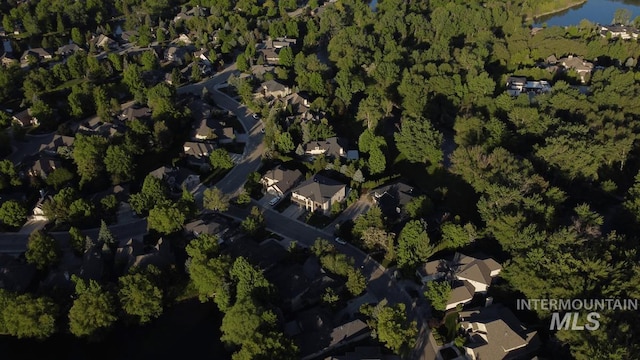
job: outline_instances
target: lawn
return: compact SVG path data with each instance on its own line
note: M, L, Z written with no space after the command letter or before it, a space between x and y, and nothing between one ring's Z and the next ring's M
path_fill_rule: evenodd
M446 343L453 341L456 337L458 333L458 317L459 311L453 311L445 315L444 321L444 325L438 330L441 331Z
M310 213L307 212L301 216L302 218L306 219L306 223L317 228L323 228L330 224L333 220L333 219L320 213L316 212Z

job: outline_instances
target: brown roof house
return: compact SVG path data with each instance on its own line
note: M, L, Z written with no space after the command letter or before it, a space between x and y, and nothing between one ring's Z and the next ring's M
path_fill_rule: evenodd
M292 190L292 196L291 200L299 205L309 211L318 211L326 214L330 213L331 207L334 203L343 201L346 195L346 185L332 179L317 174L305 181Z
M265 98L281 98L291 94L291 89L287 86L280 83L274 80L269 80L261 84L261 91Z
M567 69L571 70L571 69L576 71L580 77L583 84L586 80L586 77L591 73L594 67L594 64L585 60L580 57L576 57L572 55L567 56L569 57L561 58L557 62Z
M36 177L40 177L44 179L56 169L61 166L61 162L56 159L45 157L41 157L36 160L33 165L29 168L28 172L29 176Z
M25 50L20 59L21 66L25 66L29 65L30 58L34 58L38 62L40 61L52 59L52 54L45 49L41 48L35 48L31 49Z
M193 190L196 186L200 184L200 176L186 169L180 168L172 168L165 166L159 168L150 172L149 175L156 177L157 179L164 180L173 192L181 192L184 187L189 191Z
M416 273L424 284L431 281L448 281L452 283L452 290L446 306L446 310L454 308L458 305L470 302L476 293L485 294L495 278L501 273L502 266L494 260L490 258L485 258L481 259L465 255L460 253L456 253L451 260L440 259L428 262L418 269Z
M328 157L336 158L343 157L347 157L348 153L347 149L348 141L344 138L332 137L325 140L312 141L304 145L304 152L308 155L319 155L323 154Z
M37 118L32 116L30 108L25 110L24 110L13 115L12 120L13 118L13 121L24 127L32 126L36 126L40 124L39 123Z
M260 181L263 185L267 193L275 195L282 196L290 191L302 178L302 173L298 170L289 170L280 165L266 172Z
M540 345L540 341L536 331L527 330L509 309L500 304L494 304L487 307L459 312L460 325L466 336L466 341L463 347L467 358L473 360L489 359L496 360L530 359Z
M83 49L76 44L75 43L71 43L59 47L56 51L55 54L60 55L64 57L74 54L74 53L79 51L83 51Z
M39 151L44 153L48 155L57 155L61 151L66 148L66 149L70 148L73 144L75 139L74 137L59 135L55 134L51 142L47 144L42 144L39 149Z
M212 151L215 150L215 146L213 144L197 142L192 142L188 141L183 144L183 150L187 160L187 163L193 166L197 166L202 168L205 167L205 168L209 166L209 157Z

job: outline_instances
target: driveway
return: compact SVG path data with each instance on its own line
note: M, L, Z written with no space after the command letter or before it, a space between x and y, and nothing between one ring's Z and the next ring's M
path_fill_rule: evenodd
M297 205L293 204L292 204L284 210L281 214L286 217L293 220L297 220L305 211L305 209Z
M373 204L369 199L367 194L365 194L355 203L350 206L346 209L331 223L323 229L328 232L332 232L335 230L337 225L349 220L354 220L360 215L367 212Z

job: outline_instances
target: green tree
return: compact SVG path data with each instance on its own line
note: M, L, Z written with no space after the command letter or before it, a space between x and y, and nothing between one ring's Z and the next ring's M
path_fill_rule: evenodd
M254 206L251 210L250 215L241 222L241 229L251 235L255 235L264 228L265 224L265 220L263 214L258 207Z
M148 274L138 272L123 276L118 279L119 285L118 296L122 308L126 314L136 317L142 325L162 315L163 309L163 292L152 280Z
M105 221L101 219L101 225L99 230L98 237L97 241L100 243L103 243L109 246L112 246L117 245L117 241L109 229Z
M348 270L347 276L347 280L346 285L347 289L353 296L357 296L361 294L366 288L367 283L366 279L362 273L358 270L352 269Z
M476 228L473 224L469 223L463 226L448 222L443 224L441 228L442 236L442 240L444 245L450 248L455 249L465 246L476 240L478 236Z
M429 300L433 308L439 311L445 311L451 292L451 284L447 281L443 281L439 282L435 281L431 281L426 284L426 290L424 293L425 298Z
M406 204L404 209L408 216L413 219L417 219L426 216L429 212L433 210L433 205L432 201L426 195L421 195L411 200Z
M278 55L278 63L280 66L289 67L287 68L293 67L294 63L294 56L292 48L288 47L283 47L280 51Z
M432 164L439 164L443 158L443 154L441 149L442 139L442 134L433 128L430 122L424 119L415 119L405 118L402 122L402 130L394 135L397 148L409 161L421 163L428 162Z
M418 333L417 324L415 321L408 321L405 303L401 303L391 306L382 303L374 307L366 304L360 311L370 316L369 326L375 330L375 336L389 349L397 354L405 354L412 348L415 343L415 339Z
M107 149L104 161L106 169L111 175L113 184L117 184L131 180L135 169L135 164L131 153L122 145L110 145Z
M138 214L144 214L154 207L155 205L167 200L166 191L167 193L166 187L162 181L152 175L147 175L144 180L142 188L139 193L130 195L129 202L133 210Z
M78 337L97 337L101 331L105 331L113 325L117 319L115 305L112 295L101 287L95 280L89 280L88 283L75 275L72 275L72 280L75 284L76 297L69 311L69 325L71 333Z
M386 159L384 153L380 147L374 147L370 149L369 154L368 164L371 175L379 174L385 171L386 167Z
M51 186L57 191L65 185L72 181L74 177L73 173L67 169L63 167L59 167L49 174L45 180L47 185Z
M220 212L224 212L228 210L229 206L229 200L227 196L223 194L221 190L216 187L204 189L203 198L203 204L205 208L214 211Z
M226 150L222 148L218 148L213 151L210 155L210 162L214 169L218 169L227 170L233 168L234 164L229 154Z
M69 230L70 244L72 248L76 254L83 254L85 251L86 240L86 236L77 228L72 226Z
M293 141L293 139L290 133L288 132L284 132L278 137L277 138L277 144L278 148L282 153L287 154L294 150L295 149L295 145Z
M20 338L29 338L44 339L49 337L54 334L56 327L55 321L58 314L58 308L52 300L46 297L35 297L29 294L19 295L15 295L3 289L0 289L0 333L6 334Z
M11 186L18 186L22 183L19 177L15 167L13 163L9 160L0 160L0 190L9 188Z
M27 262L36 266L39 270L43 270L55 264L59 261L61 253L59 246L56 240L41 230L37 230L30 234L25 255Z
M398 258L398 266L404 268L413 269L419 264L427 260L430 255L432 255L433 249L430 243L429 237L426 231L426 225L423 221L413 220L407 223L402 229L398 238L397 256Z
M71 30L71 38L74 43L81 46L85 44L85 39L81 32L77 27L73 27Z
M372 206L365 214L360 216L355 220L353 230L352 228L352 233L355 238L361 238L365 230L369 228L384 229L384 225L382 216L382 212L378 206Z
M182 229L186 219L185 212L176 205L178 204L172 204L168 202L164 202L157 205L149 211L148 219L148 227L163 234L170 234Z
M240 54L239 54L236 59L236 65L239 71L244 72L246 72L249 68L249 62L244 53Z
M73 153L73 159L77 167L78 174L81 176L80 185L91 181L99 177L102 172L105 168L103 159L107 146L107 141L104 137L96 135L85 136L81 134L77 134L74 142Z
M0 205L0 222L6 225L11 227L18 228L22 226L26 220L28 215L26 207L17 201L13 200L8 200Z

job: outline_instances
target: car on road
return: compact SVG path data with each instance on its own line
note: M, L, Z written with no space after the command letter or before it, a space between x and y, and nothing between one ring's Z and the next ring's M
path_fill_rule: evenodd
M269 205L271 206L275 206L281 199L281 197L279 196L277 196L275 197L269 201Z
M334 240L336 242L339 244L344 245L346 244L346 241L340 237L335 237Z

